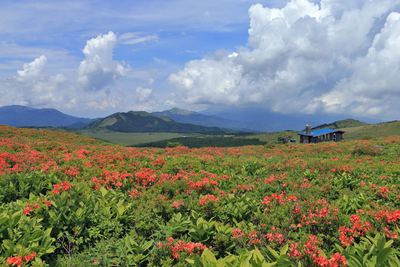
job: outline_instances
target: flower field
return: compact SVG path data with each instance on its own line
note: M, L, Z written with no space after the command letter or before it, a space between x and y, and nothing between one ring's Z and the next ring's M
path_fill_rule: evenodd
M0 126L0 266L306 266L400 266L400 137L388 137L384 139L305 145L252 146L237 148L207 148L191 149L184 147L161 149L128 148L112 145L71 133L58 131L23 129Z

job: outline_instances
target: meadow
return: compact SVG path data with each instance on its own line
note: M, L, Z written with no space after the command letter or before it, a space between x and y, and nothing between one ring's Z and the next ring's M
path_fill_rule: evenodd
M348 140L365 139L370 139L380 137L391 136L396 135L400 135L400 121L394 121L392 122L388 122L376 124L362 126L346 128L341 129L346 132L346 139Z
M152 133L150 132L146 133L128 132L119 132L107 130L106 129L94 130L89 129L87 130L80 130L79 133L81 134L115 144L126 146L132 146L149 143L172 139L175 138L181 138L187 136L193 137L200 136L200 134L186 133L173 133L167 132L163 133L163 132L160 133L156 132Z
M238 148L201 148L175 147L166 149L122 147L65 131L25 129L0 126L0 266L268 266L400 266L400 197L399 190L400 168L400 136L335 143L246 146Z

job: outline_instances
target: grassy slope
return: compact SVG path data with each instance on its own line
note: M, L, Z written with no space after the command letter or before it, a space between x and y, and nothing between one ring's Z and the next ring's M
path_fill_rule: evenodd
M114 132L106 130L99 130L95 131L91 130L84 130L79 133L113 143L128 146L135 146L135 145L161 141L186 136L190 137L205 136L198 134L164 133L130 133ZM346 132L344 136L346 140L364 139L396 135L400 135L400 122L390 122L388 123L384 123L373 125L368 125L346 128L340 128ZM278 138L290 136L298 142L299 142L299 137L295 131L284 131L280 132L265 133L257 134L253 134L237 137L240 138L257 139L268 144L274 144L278 143Z
M324 124L318 126L313 128L314 129L332 128L335 129L347 128L354 127L365 126L369 124L357 120L351 119L346 119L344 120L340 120L332 123Z
M265 143L256 138L249 138L245 137L239 138L240 137L218 136L203 136L201 137L194 137L176 138L154 142L144 144L140 144L137 146L150 147L158 147L163 148L167 147L172 143L178 144L192 148L211 147L234 147L254 145L264 145Z
M299 142L299 137L296 131L283 131L281 132L262 133L258 134L250 135L246 136L246 138L250 138L259 139L259 140L267 143L268 144L273 144L278 143L278 138L281 137L286 137L290 136L291 138L296 140L296 142Z
M344 136L345 140L368 139L382 137L397 135L400 135L400 121L395 122L391 122L376 124L369 124L361 126L353 127L345 127L346 124L342 124L341 130L346 131ZM270 144L274 144L278 143L278 138L281 137L292 136L292 138L299 142L299 137L296 132L292 131L285 131L281 132L265 133L245 136L248 138L255 138L266 142Z
M395 122L381 123L380 124L355 127L347 128L342 128L345 132L344 138L347 140L364 139L389 136L396 135L400 135L400 121Z
M83 130L79 132L84 135L89 136L106 141L117 144L127 146L132 146L140 144L159 141L186 136L198 136L198 134L193 134L171 133L131 133L115 132L107 130L95 130L97 131L89 130Z

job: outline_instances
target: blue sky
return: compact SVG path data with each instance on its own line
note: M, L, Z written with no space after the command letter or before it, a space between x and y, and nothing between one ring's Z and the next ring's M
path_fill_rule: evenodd
M0 92L3 96L0 100L0 105L19 104L41 107L53 107L75 115L88 116L101 116L111 112L137 109L158 110L175 106L198 110L222 106L233 108L240 106L263 106L272 111L282 113L333 113L358 116L362 115L382 119L398 119L399 113L400 89L395 79L400 59L396 43L400 35L400 0L347 1L343 0L269 0L211 0L83 1L79 0L61 1L20 1L2 0L0 4Z
M17 45L26 50L34 48L39 50L64 51L79 60L82 56L82 49L89 38L112 31L117 34L136 33L140 36L157 35L159 40L153 40L135 45L119 45L114 51L116 59L125 61L135 66L149 66L156 59L162 59L178 64L182 64L192 59L198 58L219 49L233 49L238 46L245 44L247 39L248 21L247 11L251 4L258 2L249 0L241 1L167 1L163 0L141 1L26 1L10 1L6 0L1 2L0 36L3 43ZM1 56L2 62L9 60L26 59L32 59L31 54L24 57L17 53L13 55Z

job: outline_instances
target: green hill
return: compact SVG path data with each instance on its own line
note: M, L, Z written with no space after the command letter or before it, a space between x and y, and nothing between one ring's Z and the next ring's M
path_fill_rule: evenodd
M96 130L105 129L118 132L164 132L187 133L218 134L224 134L226 131L216 127L208 127L197 125L177 122L167 117L159 117L143 111L137 112L132 111L125 113L116 113L104 118L91 123L88 127L89 130Z
M340 120L330 123L319 125L315 127L313 127L313 130L323 129L325 128L338 129L355 127L364 126L369 124L362 122L358 120L352 119L346 119L344 120Z
M382 137L400 135L400 121L396 121L380 123L376 124L368 124L355 120L350 119L348 120L344 120L318 126L312 129L331 128L338 129L345 131L344 140L370 139ZM282 131L280 132L275 132L255 134L247 135L246 138L254 138L268 143L269 144L275 144L279 143L279 138L284 137L289 137L295 139L298 143L299 139L296 131Z
M396 135L400 135L400 121L391 121L393 122L388 122L361 126L355 127L342 128L345 132L344 136L345 140L364 139L369 139L379 137L383 137Z

